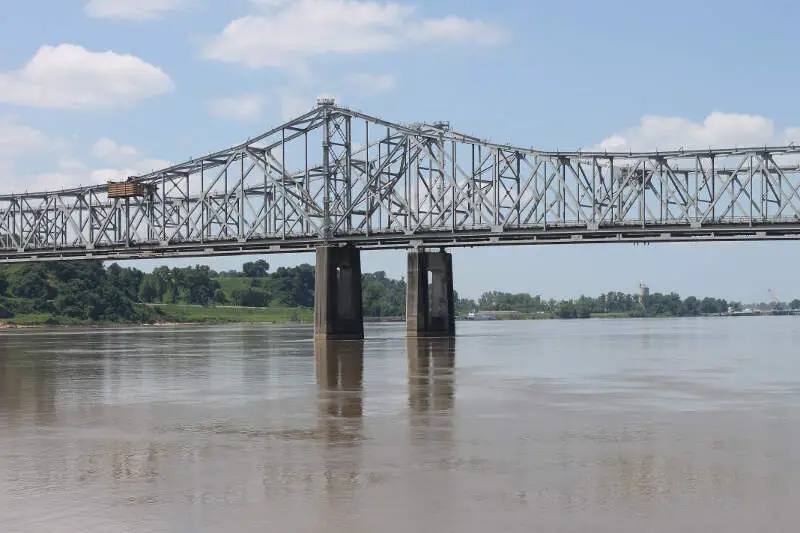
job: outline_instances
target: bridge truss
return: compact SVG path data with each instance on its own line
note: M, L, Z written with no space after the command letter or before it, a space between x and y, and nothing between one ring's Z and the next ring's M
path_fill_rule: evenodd
M322 244L350 244L364 249L561 243L800 239L800 149L793 146L638 153L550 152L493 143L452 131L446 123L399 125L321 101L315 109L243 144L130 180L141 185L142 194L126 198L110 197L107 184L40 193L0 194L0 262L78 259L118 259L306 251Z

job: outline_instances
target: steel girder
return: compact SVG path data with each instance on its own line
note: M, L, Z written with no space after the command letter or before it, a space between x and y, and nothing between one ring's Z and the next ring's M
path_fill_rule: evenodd
M243 144L133 179L148 186L144 197L109 199L106 185L37 193L0 195L0 262L96 258L108 259L307 251L323 243L351 244L363 248L389 248L592 242L785 239L800 238L800 149L793 146L643 153L549 152L492 143L451 131L447 123L398 125L323 101L317 108Z

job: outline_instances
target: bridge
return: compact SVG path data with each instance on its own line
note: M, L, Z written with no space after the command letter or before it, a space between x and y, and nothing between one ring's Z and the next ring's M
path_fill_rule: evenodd
M114 260L317 251L317 335L328 338L348 338L363 335L360 295L360 250L389 248L409 250L408 332L411 336L454 332L451 255L438 249L471 246L583 243L754 240L792 240L800 238L800 147L786 146L629 153L597 151L555 152L497 143L453 131L447 122L398 124L321 100L313 110L242 144L122 182L34 193L0 194L0 262Z

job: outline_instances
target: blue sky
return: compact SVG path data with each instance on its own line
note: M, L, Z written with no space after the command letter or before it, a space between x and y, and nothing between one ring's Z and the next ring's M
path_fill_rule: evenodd
M0 23L0 177L3 189L19 190L97 182L132 172L144 172L238 142L312 107L318 94L332 94L344 105L401 122L449 120L455 129L497 141L546 148L574 149L610 142L620 147L665 149L685 144L739 144L781 142L800 132L800 111L794 104L800 73L795 67L797 4L771 1L757 9L745 2L560 2L451 0L379 2L338 0L28 0L4 8ZM484 290L526 291L554 298L614 290L633 291L641 280L657 290L764 301L770 287L784 300L800 295L800 287L793 268L797 245L791 243L727 244L596 245L455 250L456 289L472 297ZM397 277L405 272L402 252L369 252L364 256L366 270L382 269ZM268 257L273 266L314 260L311 255ZM213 259L214 268L232 268L248 258ZM135 265L148 270L157 264L150 262Z

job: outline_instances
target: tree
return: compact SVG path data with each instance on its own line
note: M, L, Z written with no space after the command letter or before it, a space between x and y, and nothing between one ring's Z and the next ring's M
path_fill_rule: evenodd
M224 304L228 303L228 300L224 290L220 289L217 289L214 293L213 299L214 303L219 304Z
M158 301L162 295L159 293L155 278L152 276L146 276L141 283L138 296L141 302L152 303Z
M131 268L122 268L115 263L109 266L106 271L106 275L110 283L126 293L130 299L135 300L139 297L140 290L145 274L137 269Z
M268 303L267 294L260 290L235 290L232 295L234 304L243 307L266 307Z
M181 273L176 278L176 284L180 283L180 289L185 298L186 302L190 304L206 306L211 300L216 290L220 288L219 282L211 277L210 270L208 266L203 265L190 268L172 271L176 274Z
M55 289L50 285L46 276L40 269L29 269L19 279L14 288L15 295L22 298L37 300L47 300L53 298L56 293Z
M362 274L362 299L364 314L369 317L397 317L405 315L405 282L391 279L386 276L385 272L381 271L373 274Z
M564 319L571 319L577 317L577 312L574 304L570 301L565 301L560 304L556 313L559 318Z
M699 313L699 303L696 297L691 296L684 300L683 309L683 314L690 316L697 316Z
M0 272L0 296L4 296L8 293L7 292L9 286L9 283L6 275L4 272Z
M266 277L269 270L270 266L266 261L262 260L257 260L259 261L244 263L243 268L243 272L246 277L257 278L261 278Z
M800 309L800 299L795 299L790 302L790 309L795 310L796 310ZM2 285L2 281L0 281L0 294L2 294L2 290L1 289Z
M727 312L728 303L724 300L720 300L712 298L704 298L700 303L700 312L704 314L709 314L722 313Z
M475 301L471 299L460 298L456 298L454 306L457 313L464 314L475 311L477 307L477 305Z
M270 277L266 287L271 296L271 301L283 306L314 307L315 268L307 263L294 268L281 267Z
M101 320L103 313L102 302L95 291L91 291L84 279L74 278L64 285L59 294L54 301L54 306L56 310L60 315L72 318L84 320Z
M584 296L581 296L575 304L575 310L577 318L590 318L592 313L594 303L592 299Z
M152 295L152 299L146 300L151 302L160 301L166 303L175 303L175 301L167 302L169 292L169 299L177 298L177 293L172 290L174 285L171 271L168 267L162 266L153 270L151 274L147 275L143 281L143 284L147 283L152 286L148 290L148 294Z

